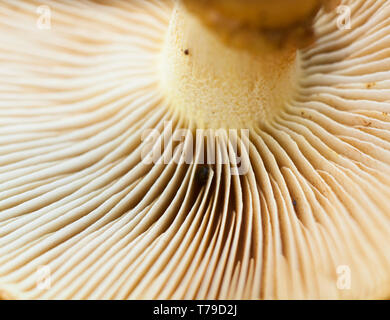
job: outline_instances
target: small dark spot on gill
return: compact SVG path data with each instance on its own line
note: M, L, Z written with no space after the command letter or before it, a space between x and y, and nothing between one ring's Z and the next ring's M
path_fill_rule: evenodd
M368 120L364 120L364 126L368 127L372 125L372 122Z
M189 55L189 49L185 49L184 52L185 55Z
M296 207L297 206L297 202L294 198L292 201L293 206Z
M195 176L195 180L198 185L200 186L204 186L207 182L208 181L209 175L210 170L208 166L199 166L196 170Z

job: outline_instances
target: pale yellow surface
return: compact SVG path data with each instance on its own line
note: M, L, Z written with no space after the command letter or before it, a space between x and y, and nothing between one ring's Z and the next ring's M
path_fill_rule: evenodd
M256 54L230 47L224 43L213 33L201 23L197 17L189 13L183 5L178 5L173 12L161 59L162 84L163 90L170 102L171 107L181 112L189 120L193 120L197 126L210 128L249 127L261 123L279 109L291 97L297 86L299 75L299 58L295 46L262 54Z

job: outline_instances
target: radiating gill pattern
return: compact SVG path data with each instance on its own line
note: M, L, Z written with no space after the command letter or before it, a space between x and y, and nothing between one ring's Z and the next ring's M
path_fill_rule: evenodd
M200 151L208 142L200 139L191 164L176 164L184 153L176 152L169 163L145 164L140 159L146 142L141 139L146 129L155 128L175 147L178 143L173 137L181 128L191 129L183 144L185 150L193 149L190 135L197 127L169 108L160 89L158 63L173 7L172 0L65 1L0 0L0 296L33 299L181 299L382 298L389 294L390 276L390 84L390 3L384 0L342 1L351 8L351 30L340 30L337 26L337 12L320 12L316 20L317 43L300 53L303 76L298 93L271 118L250 131L249 141L244 137L221 137L216 145L216 163L210 166L206 181L198 182ZM239 151L250 167L246 175L234 175L239 168L223 162L234 151L232 145L238 141L239 146L250 144ZM51 30L40 30L36 25L39 5L48 5L51 11ZM348 266L351 271L351 288L338 288L338 266ZM50 289L37 287L37 269L48 265L50 272ZM173 135L164 131L165 121L173 122Z

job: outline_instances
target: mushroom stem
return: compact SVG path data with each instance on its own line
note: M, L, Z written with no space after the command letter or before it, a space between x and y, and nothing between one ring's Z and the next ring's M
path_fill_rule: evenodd
M177 2L171 20L162 55L161 64L162 88L165 96L169 98L169 104L176 110L182 112L189 121L194 121L198 127L209 128L249 128L267 119L284 105L292 97L297 85L300 74L299 54L295 45L291 43L281 48L270 50L264 43L264 50L251 51L238 49L227 45L181 2Z
M284 45L287 42L293 42L302 47L310 43L313 39L312 25L315 16L323 4L328 8L339 0L271 0L180 0L186 5L189 10L195 14L211 29L221 36L226 41L233 45L243 47L248 49L248 44L251 49L259 47L264 51L264 41L269 45L278 46Z

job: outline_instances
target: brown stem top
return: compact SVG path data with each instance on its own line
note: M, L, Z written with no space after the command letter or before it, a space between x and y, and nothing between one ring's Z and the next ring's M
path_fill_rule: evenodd
M192 12L198 15L203 21L207 25L216 31L229 42L239 46L247 46L248 43L256 45L258 38L261 37L277 47L283 46L288 42L294 42L299 47L305 46L313 40L312 23L315 16L321 7L325 4L328 9L334 7L341 0L182 0ZM264 41L261 41L261 46L264 47Z

